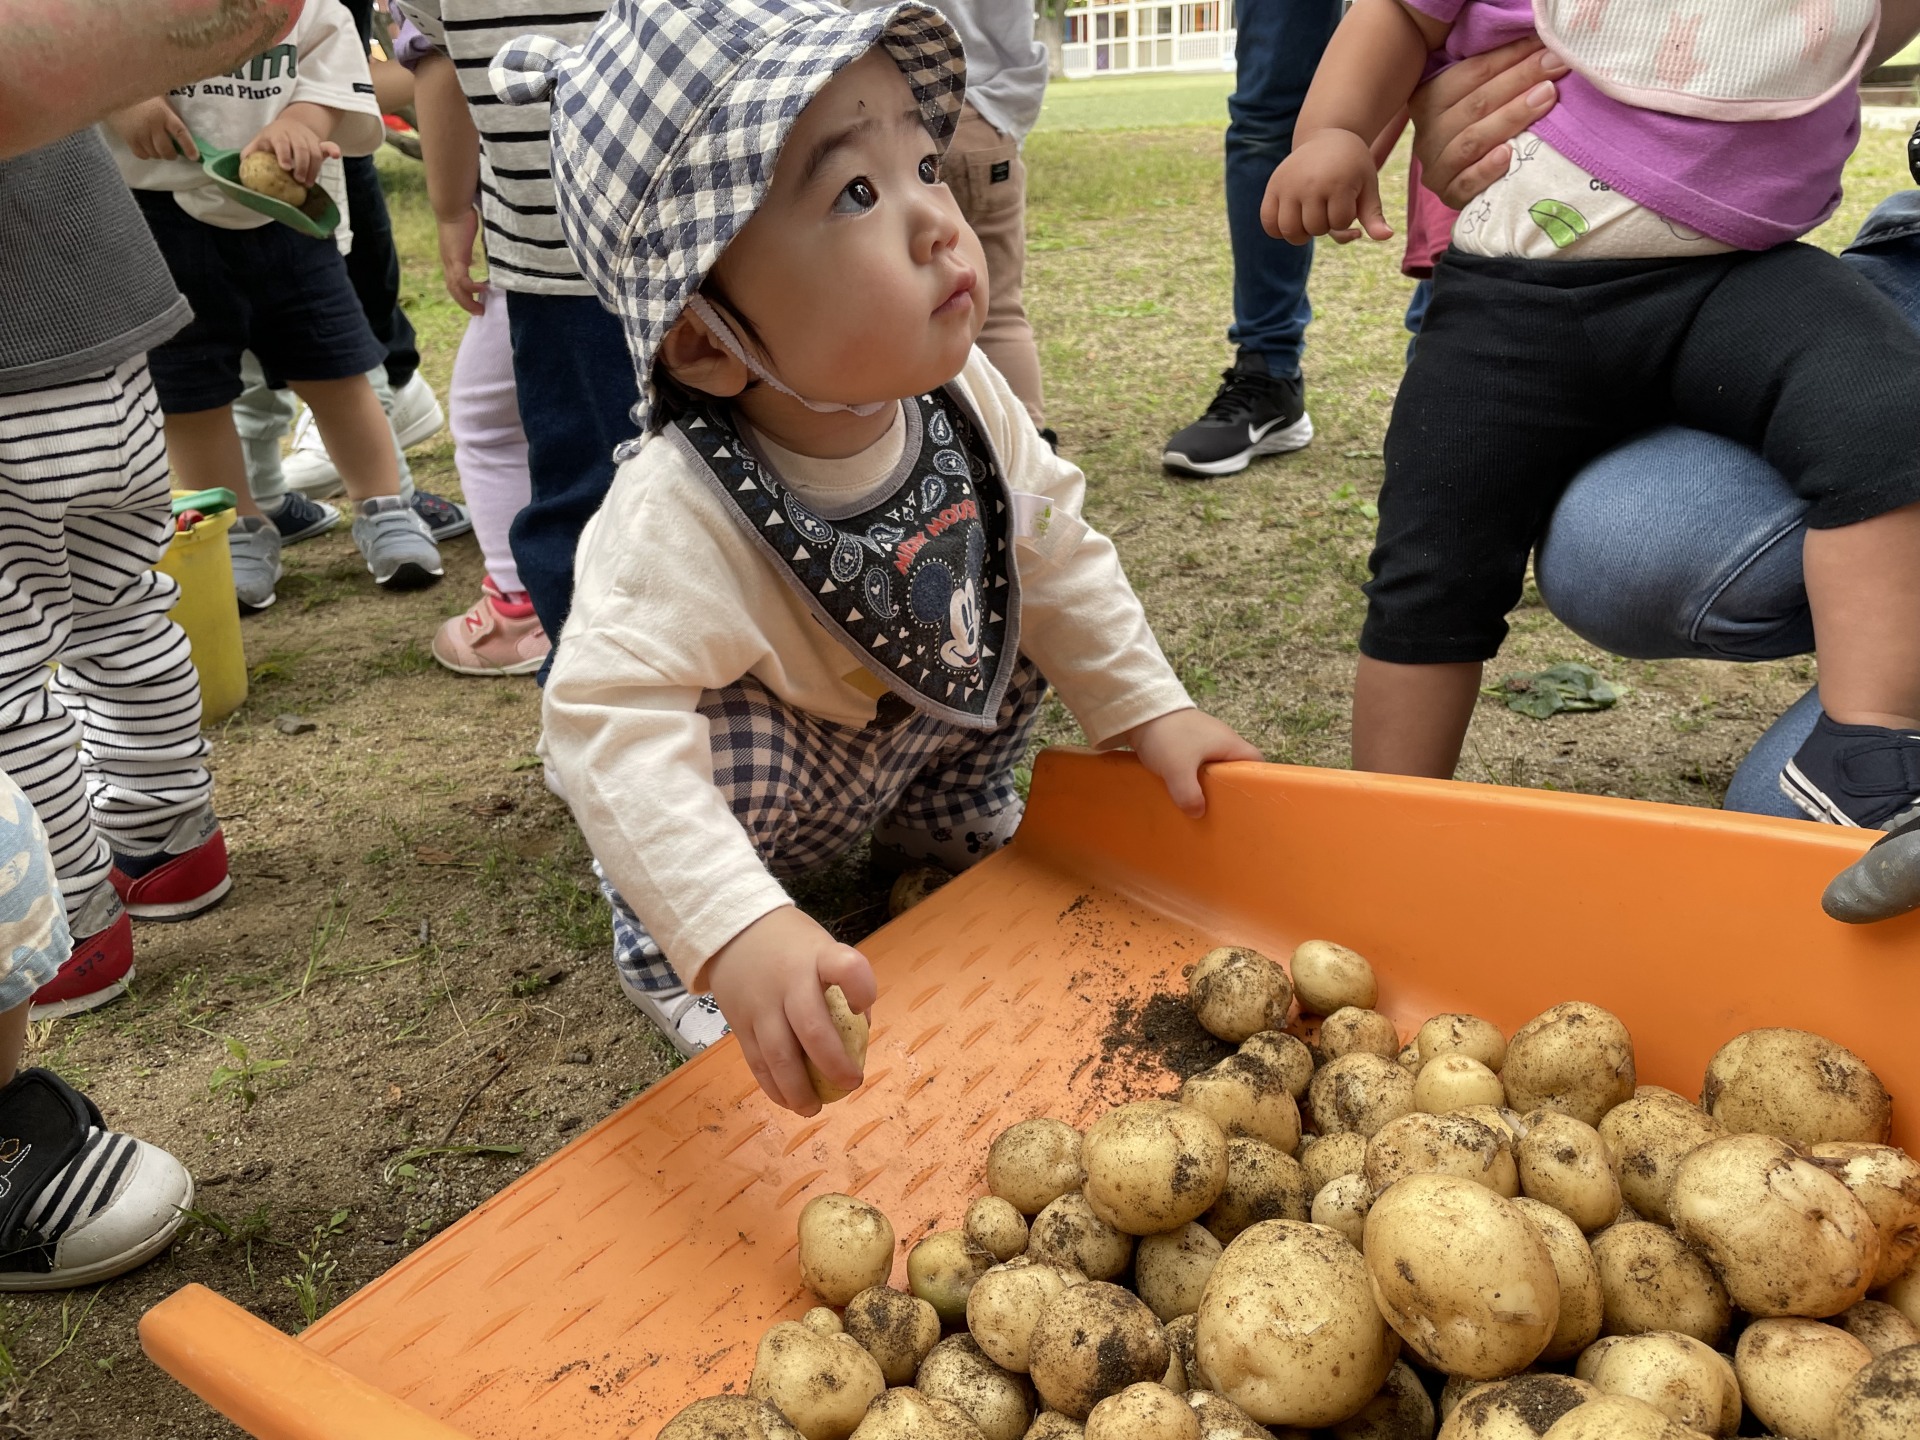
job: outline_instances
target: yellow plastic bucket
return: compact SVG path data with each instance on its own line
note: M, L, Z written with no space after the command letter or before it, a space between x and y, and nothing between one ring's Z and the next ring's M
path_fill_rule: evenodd
M187 531L174 534L156 568L178 581L181 593L170 615L189 638L192 660L199 674L204 723L212 724L227 717L247 699L248 683L227 535L237 517L233 510L223 510L206 517Z

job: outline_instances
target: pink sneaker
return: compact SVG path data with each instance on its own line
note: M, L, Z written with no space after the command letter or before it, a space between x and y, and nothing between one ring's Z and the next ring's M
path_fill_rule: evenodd
M482 676L508 676L530 674L538 670L552 647L528 599L507 599L489 578L483 582L483 595L466 614L448 619L434 637L431 649L436 660L444 667L459 674Z

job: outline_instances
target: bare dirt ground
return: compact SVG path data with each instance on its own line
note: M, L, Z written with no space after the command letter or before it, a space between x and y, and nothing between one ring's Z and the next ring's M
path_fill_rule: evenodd
M200 1181L195 1213L172 1254L122 1281L69 1296L13 1299L0 1308L0 1432L72 1440L150 1440L238 1435L144 1359L134 1330L141 1311L185 1283L204 1282L292 1332L666 1072L674 1057L620 997L607 960L606 920L581 845L533 759L539 712L531 683L472 681L438 671L425 648L433 628L477 593L481 567L470 539L449 544L446 583L420 596L376 595L343 531L292 550L279 605L245 625L253 695L213 736L218 799L237 879L232 899L200 921L140 930L136 993L106 1010L35 1029L36 1058L87 1088L115 1122L180 1154ZM1316 273L1309 397L1320 435L1309 451L1210 486L1168 480L1156 464L1161 440L1203 407L1225 358L1228 278L1216 127L1149 132L1041 133L1033 138L1029 295L1063 445L1091 474L1090 517L1114 534L1166 646L1193 691L1282 762L1345 764L1347 703L1382 432L1399 372L1405 283L1390 249L1323 250ZM1810 660L1760 666L1621 663L1576 641L1535 602L1520 611L1501 673L1582 658L1630 689L1614 711L1537 722L1484 702L1461 778L1714 805L1748 744L1813 680ZM416 169L388 166L428 377L443 391L460 322L440 292ZM879 924L885 907L856 857L804 892L804 903L851 938ZM1869 130L1842 215L1819 238L1836 244L1898 179L1898 136ZM458 493L445 436L414 454L423 484ZM1073 739L1071 721L1055 705L1046 738ZM282 734L283 714L313 722L310 733Z

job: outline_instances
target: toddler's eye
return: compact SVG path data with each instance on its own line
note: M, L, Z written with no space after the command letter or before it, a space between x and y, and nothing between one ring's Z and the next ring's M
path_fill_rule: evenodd
M930 185L939 183L938 164L937 157L930 155L922 158L919 164L919 177L923 183Z
M878 202L877 190L866 177L857 177L846 185L836 198L833 207L833 212L841 214L859 214L872 209Z

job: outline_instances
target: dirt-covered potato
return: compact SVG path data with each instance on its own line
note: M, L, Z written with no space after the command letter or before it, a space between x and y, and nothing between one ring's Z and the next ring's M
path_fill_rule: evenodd
M1106 1223L1094 1212L1083 1194L1076 1190L1053 1201L1032 1220L1026 1254L1032 1258L1067 1266L1094 1280L1108 1280L1124 1272L1133 1254L1134 1238Z
M932 1305L918 1297L881 1285L859 1293L848 1303L844 1315L845 1332L873 1356L889 1386L910 1385L926 1355L941 1338L941 1320Z
M283 168L270 150L262 150L243 157L238 166L238 181L244 188L295 207L303 206L308 196L308 189Z
M693 1402L671 1418L659 1433L658 1440L799 1440L799 1434L769 1400L740 1395L704 1397Z
M1309 1216L1312 1223L1337 1231L1357 1249L1363 1245L1366 1218L1373 1201L1373 1189L1364 1174L1351 1173L1335 1177L1314 1196Z
M1611 1153L1620 1193L1639 1215L1658 1224L1671 1223L1667 1200L1680 1160L1694 1148L1726 1135L1726 1128L1684 1097L1647 1085L1604 1115L1596 1128Z
M1511 1143L1516 1146L1527 1134L1523 1116L1510 1109L1488 1105L1470 1105L1451 1112L1478 1120L1506 1133Z
M1194 1347L1197 1322L1197 1315L1189 1314L1177 1317L1165 1326L1172 1359L1169 1364L1178 1363L1188 1380L1188 1389L1202 1388L1203 1381L1198 1371Z
M930 1303L944 1323L955 1326L964 1320L968 1296L973 1284L996 1263L992 1255L970 1241L962 1230L937 1231L918 1242L909 1253L907 1267L909 1287L912 1294Z
M894 1263L895 1233L885 1214L867 1202L840 1193L813 1197L802 1210L798 1222L798 1261L803 1282L830 1306L844 1306L855 1294L886 1281Z
M1920 1163L1894 1147L1858 1142L1827 1142L1811 1147L1815 1163L1834 1174L1865 1207L1881 1239L1873 1286L1886 1286L1912 1266L1916 1255L1920 1253Z
M1678 1331L1712 1346L1722 1340L1731 1322L1731 1303L1725 1288L1704 1257L1668 1228L1647 1222L1624 1222L1609 1227L1592 1238L1590 1246L1600 1276L1604 1307L1603 1334L1630 1335L1656 1331Z
M853 1012L841 988L835 984L824 991L829 1016L848 1056L858 1068L864 1071L869 1041L869 1023L866 1017ZM812 1088L823 1104L835 1103L853 1092L836 1086L818 1070L810 1056L805 1056L805 1068Z
M1415 1111L1382 1126L1368 1142L1363 1172L1376 1197L1400 1180L1415 1174L1448 1174L1468 1179L1506 1197L1518 1194L1517 1170L1511 1147L1505 1134L1472 1118Z
M1568 1376L1545 1373L1522 1375L1499 1382L1476 1382L1457 1377L1449 1379L1447 1390L1462 1389L1451 1409L1443 1393L1444 1422L1439 1432L1440 1440L1538 1440L1558 1419L1601 1395L1587 1383Z
M1521 1192L1566 1214L1584 1232L1591 1233L1611 1223L1618 1214L1623 1197L1615 1174L1612 1156L1598 1131L1581 1121L1555 1111L1538 1110L1523 1118L1527 1133L1516 1149Z
M1414 1077L1394 1061L1376 1055L1362 1053L1343 1056L1324 1065L1315 1074L1309 1086L1309 1100L1318 1132L1324 1137L1352 1131L1370 1139L1386 1123L1413 1112Z
M962 1229L970 1240L1002 1263L1024 1253L1028 1242L1028 1225L1025 1216L1009 1201L997 1196L991 1195L975 1199L968 1205Z
M1416 1076L1423 1065L1417 1041L1410 1041L1401 1047L1396 1056L1396 1062Z
M1326 1432L1330 1440L1433 1440L1436 1422L1434 1406L1416 1372L1403 1361L1397 1361L1380 1391L1355 1414L1335 1424Z
M1448 1373L1492 1379L1517 1373L1535 1360L1555 1336L1560 1304L1559 1284L1550 1248L1535 1225L1510 1202L1473 1180L1444 1174L1416 1174L1399 1181L1376 1198L1365 1227L1365 1263L1375 1301L1393 1328L1428 1363Z
M988 1271L975 1282L968 1298L966 1313L967 1327L984 1354L1001 1368L1023 1374L1029 1369L1032 1329L1048 1304L1072 1284L1083 1283L1084 1276L1024 1255Z
M1253 1035L1243 1042L1238 1053L1239 1057L1265 1066L1277 1076L1296 1102L1306 1093L1315 1065L1311 1048L1298 1037L1281 1030L1268 1030Z
M1168 1368L1170 1351L1165 1331L1148 1307L1130 1292L1113 1284L1091 1282L1067 1289L1046 1307L1033 1331L1030 1350L1030 1374L1046 1407L1083 1422L1096 1404L1132 1384L1161 1380Z
M847 1335L823 1336L796 1322L780 1322L767 1331L760 1342L748 1390L750 1398L770 1400L793 1428L809 1440L846 1440L863 1417L870 1403L884 1392L887 1385L876 1360Z
M1417 1110L1438 1114L1455 1112L1470 1106L1504 1107L1506 1098L1503 1083L1495 1072L1473 1057L1459 1053L1443 1053L1424 1063L1416 1074L1414 1100Z
M1691 1337L1668 1331L1621 1338L1607 1349L1594 1368L1590 1380L1602 1393L1631 1396L1647 1403L1680 1424L1710 1436L1730 1436L1738 1426L1742 1404L1734 1373L1719 1353Z
M954 1335L937 1344L922 1363L914 1385L927 1398L948 1401L964 1413L987 1440L1022 1440L1035 1412L1034 1391L1026 1378L993 1364L969 1335Z
M1809 1145L1833 1141L1886 1142L1891 1125L1891 1100L1882 1082L1863 1060L1839 1044L1809 1032L1785 1029L1754 1029L1733 1038L1708 1063L1700 1105L1730 1131L1762 1133Z
M1839 1397L1833 1415L1833 1440L1910 1440L1920 1433L1920 1346L1884 1354L1858 1372Z
M1227 1180L1227 1140L1219 1126L1200 1112L1167 1100L1148 1100L1122 1105L1106 1113L1086 1131L1081 1157L1086 1176L1083 1192L1095 1215L1112 1228L1134 1236L1161 1233L1197 1218L1215 1202Z
M1316 1193L1340 1175L1363 1173L1368 1140L1354 1131L1319 1138L1303 1146L1298 1156L1306 1175L1309 1187Z
M1251 1136L1290 1153L1298 1146L1301 1128L1299 1108L1284 1079L1272 1066L1239 1054L1184 1081L1178 1103L1208 1116L1228 1136Z
M1500 1029L1491 1022L1474 1015L1455 1013L1443 1013L1431 1017L1420 1028L1415 1038L1422 1066L1443 1054L1457 1053L1466 1055L1497 1073L1503 1068L1508 1044Z
M1084 1431L1087 1440L1200 1440L1201 1428L1197 1417L1182 1397L1155 1383L1139 1383L1100 1401L1089 1414Z
M1329 1060L1350 1053L1373 1053L1388 1059L1396 1059L1402 1043L1392 1021L1378 1011L1349 1005L1339 1009L1324 1018L1319 1033L1320 1053Z
M852 1436L852 1440L982 1440L982 1433L964 1412L946 1400L930 1399L911 1387L890 1390L872 1404Z
M1560 1361L1572 1358L1588 1348L1600 1334L1604 1317L1604 1302L1598 1270L1585 1237L1566 1215L1543 1202L1522 1197L1512 1202L1533 1225L1547 1245L1559 1284L1560 1302L1555 1332L1539 1358L1544 1361Z
M1196 1312L1207 1279L1222 1253L1223 1243L1199 1223L1191 1222L1173 1231L1140 1239L1134 1259L1136 1292L1163 1323Z
M1250 1228L1228 1246L1209 1280L1196 1320L1195 1351L1198 1372L1204 1381L1264 1425L1329 1425L1356 1412L1382 1386L1398 1353L1398 1343L1369 1295L1366 1262L1340 1235L1310 1224L1277 1219Z
M1593 1373L1604 1356L1612 1347L1631 1337L1622 1335L1603 1335L1577 1357L1573 1372L1576 1377L1589 1382Z
M804 1313L799 1322L819 1334L828 1335L843 1333L844 1326L838 1312L826 1307L815 1307Z
M1245 947L1220 947L1205 954L1188 976L1192 1008L1202 1027L1219 1038L1238 1044L1263 1031L1281 1029L1286 1023L1294 992L1284 969L1257 951Z
M1734 1364L1743 1399L1754 1416L1772 1432L1799 1440L1836 1440L1835 1416L1840 1397L1873 1357L1864 1344L1837 1327L1799 1318L1768 1318L1754 1321L1741 1335L1735 1351Z
M1874 1297L1895 1308L1916 1326L1920 1326L1920 1262L1916 1262L1909 1270L1879 1291Z
M1227 1179L1214 1204L1198 1220L1223 1246L1255 1224L1274 1219L1307 1220L1311 1201L1303 1168L1292 1157L1270 1145L1248 1137L1237 1137L1228 1143Z
M1079 1131L1061 1120L1043 1117L1018 1122L1002 1131L991 1144L985 1166L989 1192L1010 1202L1025 1216L1035 1216L1061 1196L1079 1189L1082 1182L1082 1137Z
M1079 1440L1084 1434L1084 1428L1079 1422L1053 1411L1042 1411L1035 1419L1024 1440Z
M1636 1398L1628 1396L1603 1395L1568 1413L1546 1431L1543 1440L1699 1440L1700 1433L1678 1424L1661 1411Z
M1635 1085L1634 1053L1630 1033L1619 1019L1598 1005L1576 1001L1556 1005L1522 1027L1511 1039L1500 1073L1510 1106L1524 1114L1538 1108L1552 1109L1596 1126L1609 1109L1633 1096Z
M1290 961L1294 987L1303 1012L1325 1017L1344 1007L1372 1008L1378 1000L1377 982L1371 965L1355 951L1330 941L1308 940L1295 949Z
M1868 1299L1859 1302L1837 1317L1835 1322L1865 1345L1876 1357L1891 1350L1920 1344L1920 1329L1896 1308L1881 1301Z
M1880 1237L1866 1208L1841 1181L1770 1134L1738 1134L1700 1146L1681 1161L1669 1200L1676 1234L1701 1250L1723 1281L1734 1304L1756 1316L1824 1317L1839 1314L1864 1296L1874 1278Z
M1262 1426L1224 1396L1212 1391L1191 1390L1184 1399L1200 1422L1202 1440L1274 1440L1275 1432Z

